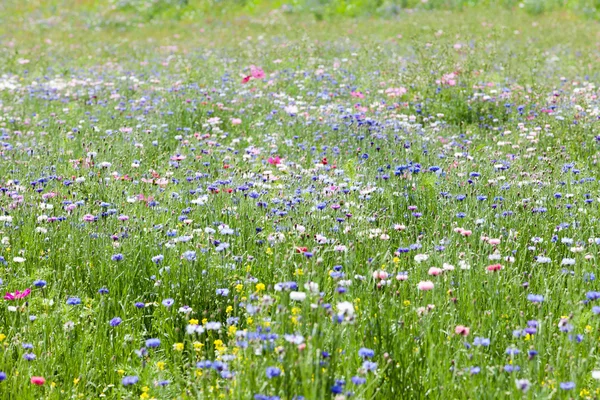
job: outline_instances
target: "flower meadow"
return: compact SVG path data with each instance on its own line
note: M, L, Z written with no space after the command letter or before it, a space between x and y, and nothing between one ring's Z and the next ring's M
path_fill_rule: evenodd
M405 12L393 19L317 21L311 15L291 18L278 11L229 19L124 23L121 15L88 15L74 5L48 17L44 8L16 12L4 20L0 37L0 279L0 397L27 399L240 399L597 398L600 394L600 283L597 278L600 243L600 131L599 69L596 23L566 13L537 16L491 9Z

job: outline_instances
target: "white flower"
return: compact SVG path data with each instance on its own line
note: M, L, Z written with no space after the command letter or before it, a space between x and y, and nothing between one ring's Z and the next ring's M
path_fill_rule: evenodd
M575 259L569 258L563 258L561 265L574 265L575 263Z
M110 168L112 164L109 162L108 162L104 161L106 162L102 162L98 165L102 168Z
M19 263L23 263L27 260L25 258L21 257L14 257L13 260L14 262Z
M290 292L290 299L294 301L304 301L306 298L306 293L302 292L301 292L294 291Z
M304 284L304 288L314 294L319 292L319 285L315 282L308 282Z
M421 261L426 261L428 259L428 255L426 254L417 254L416 256L415 254L414 260L418 263L423 262Z
M600 380L600 370L595 370L591 372L592 378L598 380Z
M355 310L353 305L351 302L345 301L346 302L341 302L337 304L338 316L346 316L350 317L354 315Z

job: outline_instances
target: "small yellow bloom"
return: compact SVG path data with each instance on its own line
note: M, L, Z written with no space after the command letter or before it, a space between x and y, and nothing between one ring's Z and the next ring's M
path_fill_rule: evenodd
M233 308L230 304L228 307L227 305L226 312L228 314L230 314L233 310Z
M144 400L149 398L150 397L148 393L144 392L140 395L140 399L143 399Z
M141 388L142 392L147 392L149 391L149 387L147 386L145 386Z
M173 349L176 351L182 351L184 348L184 344L182 343L176 343L173 345Z
M231 325L232 326L229 326L228 330L228 334L231 336L235 335L236 331L237 333L237 328L235 326Z
M2 342L6 337L6 335L2 334L0 334L0 342Z
M190 325L199 325L199 321L196 319L190 319L189 322Z
M398 264L400 260L398 257L394 257L393 259L393 263Z
M248 325L252 325L253 321L254 320L250 317L248 317L246 321Z
M203 343L196 341L193 344L193 346L195 350L196 351L200 351L201 349L204 345Z
M302 276L304 275L303 271L304 270L299 268L295 270L294 275L297 276Z
M81 378L74 378L73 383L75 385L77 385L79 383L80 379Z
M255 287L257 291L264 291L266 288L266 286L262 283L257 283Z
M408 300L404 300L403 303L404 306L406 307L410 306L411 302Z
M237 284L235 287L235 288L238 293L242 291L243 289L243 284L239 283L241 284Z
M165 362L161 361L160 361L156 362L156 364L157 368L161 371L163 371L165 367Z
M118 371L117 369L117 373L120 375L122 375L126 372L124 370L120 369Z
M205 318L203 319L202 320L202 324L204 325L209 321L207 320L209 319Z
M267 255L271 255L273 254L273 250L271 248L267 248L265 252L266 252Z
M594 330L593 329L590 325L586 325L585 330L586 333L590 333Z

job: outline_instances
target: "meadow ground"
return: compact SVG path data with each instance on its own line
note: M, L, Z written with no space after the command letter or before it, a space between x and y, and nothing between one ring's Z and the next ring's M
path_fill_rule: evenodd
M5 7L0 28L0 222L0 284L6 296L0 312L0 398L229 399L596 398L600 392L600 284L596 278L600 246L598 94L600 40L597 22L565 11L533 15L501 8L401 12L393 18L321 19L311 14L291 15L280 9L227 18L138 20L136 13L24 7L19 8Z

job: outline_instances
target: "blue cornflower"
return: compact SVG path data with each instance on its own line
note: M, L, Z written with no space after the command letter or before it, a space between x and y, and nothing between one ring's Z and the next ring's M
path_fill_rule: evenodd
M371 358L373 357L375 353L374 350L373 350L366 348L362 348L358 350L358 355L363 358Z
M271 379L272 378L277 377L281 375L281 371L279 368L275 367L268 367L266 370L266 374L267 378Z
M109 293L109 290L107 288L103 287L98 290L98 293L104 295Z
M167 298L162 301L162 304L167 307L171 307L174 303L174 300L171 298Z
M182 258L183 258L189 261L195 261L196 259L196 252L191 250L187 251L182 254Z
M33 286L40 288L42 288L46 286L47 282L44 280L37 280L33 282Z
M152 262L156 263L157 264L164 260L164 256L161 254L158 255L153 257L152 258Z
M473 345L478 346L488 347L490 344L490 338L476 337L474 339Z
M146 347L151 348L155 348L160 346L160 340L156 338L149 338L151 339L147 339L145 343L146 343Z
M124 256L122 254L118 253L119 254L115 254L111 257L112 261L119 261L123 260Z
M541 295L529 294L526 299L534 303L540 303L544 301L544 297Z
M115 327L121 324L122 323L122 319L118 317L114 317L116 318L111 319L109 323L111 325L109 326Z
M6 381L7 376L5 372L1 372L0 370L0 382L4 381L5 379Z
M377 369L377 363L369 361L364 361L362 365L362 366L365 370L369 372L374 371Z
M67 305L77 305L81 304L81 299L77 297L69 297L66 302Z
M365 383L366 383L366 379L363 377L357 376L353 376L351 379L352 383L356 385L361 385Z

